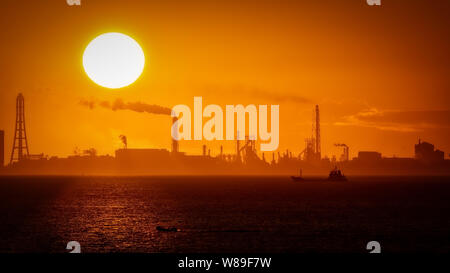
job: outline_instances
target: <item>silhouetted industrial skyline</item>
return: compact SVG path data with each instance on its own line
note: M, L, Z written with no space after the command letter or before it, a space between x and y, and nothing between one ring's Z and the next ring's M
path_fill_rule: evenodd
M373 151L359 151L357 158L349 159L349 147L345 144L334 144L344 148L339 160L321 156L320 114L318 105L315 106L311 137L305 139L305 149L296 156L290 151L272 153L272 160L268 163L265 152L259 156L256 147L256 141L247 135L244 141L236 140L236 149L234 154L224 154L222 146L219 155L211 157L211 151L207 145L203 145L201 155L188 155L180 150L179 142L172 138L172 150L145 148L137 149L128 147L128 138L124 135L119 135L124 147L116 150L115 156L103 155L98 155L96 150L92 148L65 158L59 158L54 156L36 155L31 155L28 150L28 141L26 137L24 96L19 94L16 101L16 128L14 138L14 144L9 165L2 170L6 173L67 174L83 174L88 173L97 174L246 174L290 174L295 173L300 169L306 174L316 175L325 173L332 168L338 166L348 173L355 174L368 174L417 173L436 174L449 172L450 160L444 160L444 152L435 149L434 145L420 140L414 147L415 158L383 158L381 153ZM3 137L3 132L0 132L0 141ZM171 119L175 122L176 118Z

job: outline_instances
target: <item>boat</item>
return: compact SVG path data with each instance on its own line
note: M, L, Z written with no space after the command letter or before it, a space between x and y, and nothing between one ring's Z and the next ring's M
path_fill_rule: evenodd
M294 181L304 181L303 177L302 176L302 171L300 168L299 176L291 176L291 179Z
M166 227L158 226L157 225L156 230L164 232L176 232L180 231L180 230L174 227Z
M341 170L336 167L334 169L330 171L328 179L330 181L347 181L347 179Z

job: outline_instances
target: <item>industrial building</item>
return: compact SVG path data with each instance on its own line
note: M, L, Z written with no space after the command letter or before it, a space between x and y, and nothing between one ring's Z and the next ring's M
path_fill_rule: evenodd
M415 145L415 159L418 160L431 163L432 162L443 161L444 159L444 152L436 149L435 151L435 148L433 144L426 142L422 142L419 138L419 143Z
M358 160L366 162L370 162L377 161L382 159L382 157L381 153L373 151L362 151L358 152Z

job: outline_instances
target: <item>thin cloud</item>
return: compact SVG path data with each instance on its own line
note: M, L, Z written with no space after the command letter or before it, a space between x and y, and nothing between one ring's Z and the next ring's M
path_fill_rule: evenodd
M270 100L272 103L288 102L296 104L305 104L312 103L310 99L304 96L295 94L282 94L276 91L271 91L253 87L237 86L222 87L220 86L207 86L205 88L207 92L222 93L231 93L251 98L264 99Z
M355 114L343 117L341 121L334 122L334 125L339 126L354 126L372 128L388 131L407 132L417 132L429 129L450 128L450 110L436 110L414 111L390 110L380 110L376 108L371 108Z

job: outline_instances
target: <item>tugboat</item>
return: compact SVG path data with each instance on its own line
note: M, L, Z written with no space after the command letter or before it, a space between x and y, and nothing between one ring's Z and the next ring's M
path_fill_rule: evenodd
M330 181L347 181L347 179L343 173L342 174L341 170L336 167L334 169L330 171L328 179Z
M304 181L303 177L302 176L302 169L300 169L299 174L299 176L291 176L291 179L294 181Z

